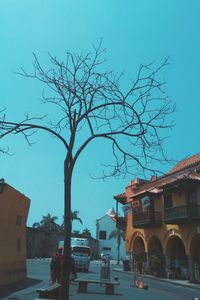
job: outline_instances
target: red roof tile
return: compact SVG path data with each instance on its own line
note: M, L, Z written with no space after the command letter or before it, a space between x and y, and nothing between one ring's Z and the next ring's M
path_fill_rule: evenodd
M125 204L126 202L126 200L127 198L125 193L120 193L122 194L119 194L113 197L114 199L118 201L122 204Z
M126 199L126 194L124 193L120 193L122 194L119 194L113 197L116 199Z
M164 187L168 185L172 184L178 181L187 180L199 180L200 182L200 174L196 174L195 175L194 170L188 168L195 166L198 163L200 163L200 153L197 154L192 156L188 158L184 159L179 162L166 174L162 176L158 177L153 180L143 182L137 185L136 186L134 194L130 197L138 196L144 193L154 191L154 189L160 190ZM127 194L124 193L114 196L114 199L118 201L122 204L126 204L126 195Z
M197 154L182 160L173 167L169 172L169 174L172 173L176 172L189 167L196 164L196 163L200 163L200 153Z

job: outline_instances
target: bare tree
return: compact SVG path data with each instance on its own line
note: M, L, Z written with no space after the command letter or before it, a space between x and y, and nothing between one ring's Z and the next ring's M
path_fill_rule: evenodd
M34 73L30 74L23 69L19 72L22 76L39 80L47 87L48 95L43 93L43 103L55 105L60 111L58 120L48 121L48 115L41 117L34 117L26 115L20 123L7 120L5 112L2 112L0 122L0 138L11 134L22 135L30 146L32 135L39 130L43 130L57 138L64 146L66 150L66 156L64 162L64 210L65 230L64 253L62 280L60 299L69 300L69 273L70 253L71 223L71 194L72 176L75 165L81 153L86 149L88 145L96 139L103 139L107 141L113 155L113 162L108 167L109 172L103 172L102 177L123 175L133 170L137 173L136 166L142 170L148 170L155 171L150 164L153 160L161 162L166 160L163 150L161 131L172 126L169 118L174 109L164 90L164 83L158 79L159 72L169 63L167 58L163 63L157 67L152 64L140 66L135 80L129 82L129 88L125 88L121 82L123 75L117 75L111 71L103 71L104 57L104 51L100 42L99 47L94 47L93 52L85 55L67 52L65 62L61 62L57 58L49 55L52 68L45 70L34 53Z

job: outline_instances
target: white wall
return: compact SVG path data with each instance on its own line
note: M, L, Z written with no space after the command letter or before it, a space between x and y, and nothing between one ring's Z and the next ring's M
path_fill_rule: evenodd
M107 215L106 215L101 218L96 220L97 232L97 236L96 238L99 242L99 255L102 253L109 253L111 257L111 259L117 259L117 238L113 238L109 240L110 233L114 230L116 230L116 222L111 219L112 218ZM123 260L126 256L125 247L125 240L124 242L121 238L120 253L120 259L122 258ZM106 240L99 239L99 231L106 231ZM105 250L104 247L108 247L112 249L110 250Z

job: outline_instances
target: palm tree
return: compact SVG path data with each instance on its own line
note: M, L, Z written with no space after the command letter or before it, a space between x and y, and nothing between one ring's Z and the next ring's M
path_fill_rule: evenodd
M40 228L46 229L48 231L58 231L60 226L55 222L57 219L57 217L55 216L50 216L52 215L48 213L46 216L42 216L43 219L40 222Z
M81 219L81 218L78 217L79 211L75 210L76 211L71 211L71 222L72 224L74 220L75 220L79 221L83 226L83 223Z
M119 264L120 258L120 250L121 240L125 240L125 232L119 229L116 229L112 231L109 236L109 240L113 238L117 238L117 264Z
M91 237L91 233L89 229L86 227L82 232L83 235L89 237Z
M34 222L32 226L32 228L40 228L41 226L42 225L38 222Z
M79 211L76 210L74 211L71 210L71 215L70 213L71 221L71 226L74 220L75 220L79 221L83 226L83 223L81 219L81 218L78 217ZM64 231L64 215L63 218L63 222L61 226L60 226L62 231Z

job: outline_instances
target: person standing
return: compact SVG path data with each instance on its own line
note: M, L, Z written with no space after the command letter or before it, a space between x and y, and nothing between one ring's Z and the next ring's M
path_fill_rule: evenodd
M62 266L63 256L62 254L63 250L60 246L57 251L52 257L50 265L51 279L51 283L57 283L55 282L61 283L61 278Z
M73 280L77 278L77 275L76 270L74 257L71 255L70 260L70 266L71 280Z

